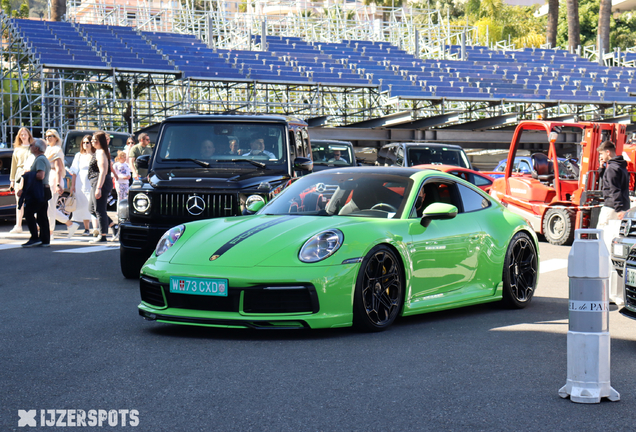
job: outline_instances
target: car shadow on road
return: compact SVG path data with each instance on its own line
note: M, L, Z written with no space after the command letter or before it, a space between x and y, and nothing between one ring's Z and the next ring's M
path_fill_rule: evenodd
M524 309L510 309L497 302L398 318L390 328L381 333L363 333L353 328L323 329L300 329L296 330L280 329L239 329L204 327L158 323L153 323L148 331L159 336L202 339L275 341L280 340L313 340L356 337L373 339L389 337L396 332L417 332L421 334L442 327L448 332L455 328L460 329L468 326L475 330L483 330L529 323L556 321L568 319L567 299L543 297L535 297L530 305Z

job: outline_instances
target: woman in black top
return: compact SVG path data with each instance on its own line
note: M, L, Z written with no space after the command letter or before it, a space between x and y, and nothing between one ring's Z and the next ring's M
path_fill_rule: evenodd
M108 198L113 187L112 177L110 173L111 169L111 164L107 138L105 132L100 131L95 133L92 138L92 144L96 151L89 164L88 173L88 178L92 187L91 195L90 212L96 216L100 235L92 242L106 242L106 237L109 226L112 222L107 213Z

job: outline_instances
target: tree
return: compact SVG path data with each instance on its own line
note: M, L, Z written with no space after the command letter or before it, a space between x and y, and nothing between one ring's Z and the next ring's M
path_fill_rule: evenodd
M566 0L567 6L567 13L568 35L568 45L571 51L576 50L581 43L580 33L579 10L578 0Z
M600 0L599 19L598 23L597 44L597 48L599 52L603 51L605 53L609 52L610 48L610 25L612 0Z
M51 0L51 21L62 21L66 14L67 10L66 4L66 0Z
M548 3L549 10L548 11L548 18L546 36L547 41L551 47L557 47L557 32L559 12L559 0L549 0Z
M376 4L376 6L383 8L396 7L401 7L404 0L365 0L364 3L365 5ZM382 15L383 13L383 20L384 22L388 21L388 17L389 15L387 11L383 9Z

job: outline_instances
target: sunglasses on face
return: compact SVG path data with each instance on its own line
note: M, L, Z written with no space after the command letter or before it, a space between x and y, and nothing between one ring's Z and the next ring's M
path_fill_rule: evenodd
M52 135L48 135L44 137L47 139L54 138L56 137Z

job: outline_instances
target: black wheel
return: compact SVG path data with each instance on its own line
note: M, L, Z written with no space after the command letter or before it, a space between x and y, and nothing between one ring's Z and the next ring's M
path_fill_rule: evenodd
M575 223L574 216L574 212L567 208L563 207L555 207L547 210L544 216L543 225L543 233L549 243L557 245L568 245L572 244L574 237L574 227Z
M138 279L140 274L140 270L145 262L145 260L139 258L139 254L125 249L120 246L120 263L121 271L124 277L128 279Z
M354 294L353 317L353 325L361 330L374 332L383 331L391 325L400 312L404 299L404 283L402 266L394 251L385 245L378 245L369 252L363 261L358 275Z
M535 245L532 240L526 233L520 232L515 235L511 241L508 247L505 258L503 272L503 301L507 306L515 308L524 308L530 303L536 288L538 264L538 256Z

